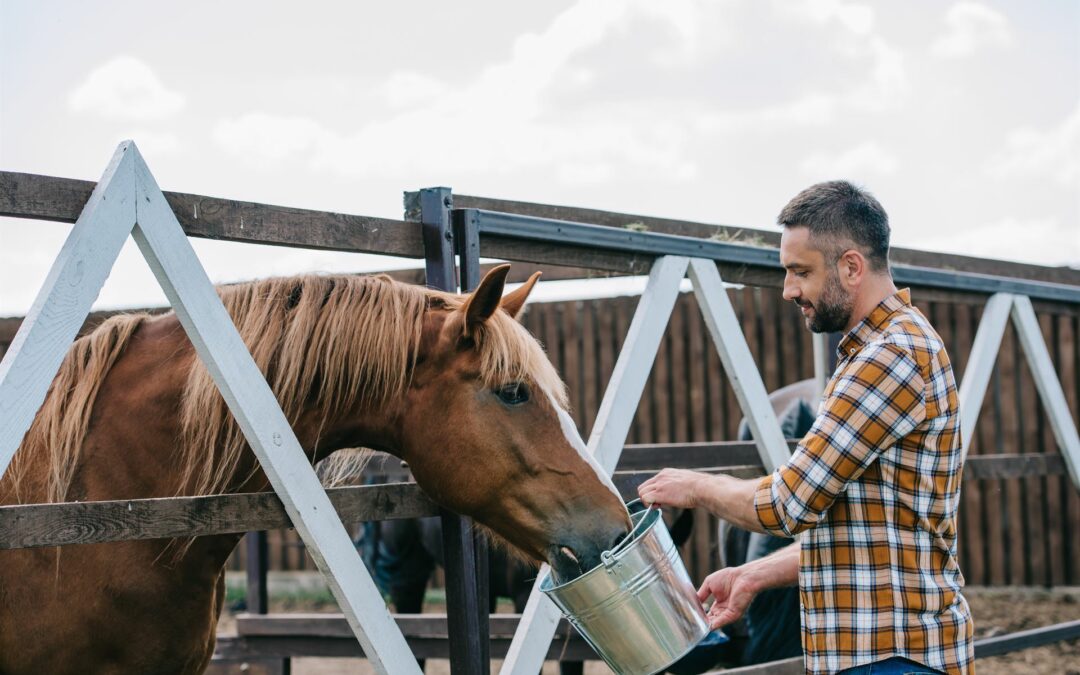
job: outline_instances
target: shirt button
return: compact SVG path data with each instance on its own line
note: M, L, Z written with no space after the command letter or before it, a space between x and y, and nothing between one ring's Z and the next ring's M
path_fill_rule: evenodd
M855 354L855 348L850 348L849 350L849 354Z

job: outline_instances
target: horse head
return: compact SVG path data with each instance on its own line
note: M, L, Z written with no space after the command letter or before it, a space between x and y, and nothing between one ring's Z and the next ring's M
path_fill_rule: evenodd
M539 344L516 320L540 273L509 295L502 295L509 264L488 272L476 290L462 300L435 294L430 302L400 420L400 454L406 459L418 483L440 504L479 521L531 560L549 562L561 579L571 579L599 564L601 552L614 546L629 530L629 518L616 488L586 450L566 409L564 385Z

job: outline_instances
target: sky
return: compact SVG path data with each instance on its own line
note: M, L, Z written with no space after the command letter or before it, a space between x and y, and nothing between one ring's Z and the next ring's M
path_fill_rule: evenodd
M1074 0L861 2L838 0L550 0L544 3L446 2L80 2L0 0L0 169L97 180L120 140L134 139L162 189L309 208L400 219L402 191L443 184L461 193L768 229L788 199L813 182L845 177L871 190L890 213L894 246L1080 268L1080 4ZM214 282L310 271L371 271L418 264L376 256L320 252L191 240ZM28 308L71 226L0 218L0 316L21 316ZM133 244L127 246L95 305L98 309L163 304L164 298Z

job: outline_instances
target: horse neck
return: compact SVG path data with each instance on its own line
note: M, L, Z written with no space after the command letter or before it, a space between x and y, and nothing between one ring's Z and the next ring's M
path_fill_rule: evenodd
M318 407L306 408L294 423L292 429L306 456L313 464L328 457L337 451L349 448L365 448L384 451L399 456L400 406L396 400L373 405L360 405L341 411L328 411ZM244 461L238 465L229 481L230 491L239 492L257 492L269 489L269 481L258 465L258 459L253 451L246 454Z

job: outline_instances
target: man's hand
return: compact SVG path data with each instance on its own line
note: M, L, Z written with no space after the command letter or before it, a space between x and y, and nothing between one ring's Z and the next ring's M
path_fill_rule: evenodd
M712 629L730 624L742 616L755 596L763 590L797 584L800 553L800 545L795 543L761 558L737 567L726 568L713 573L706 578L698 592L699 601L703 603L710 597L715 599L708 612L707 617Z
M701 505L700 498L703 485L710 478L707 474L681 469L666 468L639 486L638 491L639 496L646 505L656 503L663 506L670 506L682 508L694 508Z
M731 624L743 616L757 592L749 582L744 566L722 569L709 575L704 581L698 592L698 599L704 604L710 596L715 599L706 616L712 630Z

